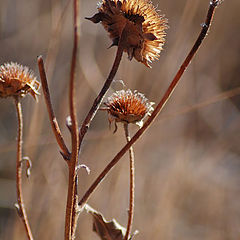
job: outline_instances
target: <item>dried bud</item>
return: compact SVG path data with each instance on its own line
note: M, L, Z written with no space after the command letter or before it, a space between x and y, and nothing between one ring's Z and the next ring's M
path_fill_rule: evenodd
M107 98L107 101L104 103L107 107L106 111L107 109L109 116L109 121L110 123L114 121L114 122L133 123L139 125L140 127L143 125L143 121L147 116L151 115L151 112L153 109L152 105L155 103L149 101L143 94L136 91L132 92L132 91L128 89L127 91L123 90L119 91L117 91Z
M167 19L157 13L156 9L152 4L150 0L102 0L98 7L98 13L88 19L95 23L101 22L104 27L109 34L113 42L111 46L118 45L119 41L124 29L125 35L124 44L123 42L124 51L127 53L130 60L134 57L138 61L143 63L150 68L150 63L154 60L159 58L162 47L165 42L165 29L167 29Z
M12 63L4 63L6 64L0 66L0 97L2 98L14 96L15 98L16 96L23 97L29 93L36 99L36 95L39 95L38 91L40 87L40 83L36 80L36 78L33 73L29 68L16 63L10 62Z

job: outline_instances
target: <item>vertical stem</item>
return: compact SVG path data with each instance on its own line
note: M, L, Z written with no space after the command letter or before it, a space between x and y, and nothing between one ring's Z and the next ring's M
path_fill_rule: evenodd
M76 230L77 226L78 218L80 213L81 212L77 211L78 207L78 195L77 190L78 176L76 175L75 181L76 181L75 185L74 200L74 211L72 215L71 233L72 239L75 239Z
M134 160L134 156L133 147L130 147L129 150L130 169L130 192L129 203L128 222L127 229L124 240L128 240L131 233L132 226L134 213L134 198L135 180L135 175ZM131 141L130 140L130 136L128 127L128 123L125 123L124 126L125 134L127 142Z
M76 68L78 48L78 40L79 36L78 29L78 0L74 0L74 4L73 8L74 14L74 41L72 55L71 70L70 75L69 92L70 114L72 125L71 137L72 149L70 161L68 163L69 170L68 191L66 211L65 226L65 240L69 240L72 239L72 223L76 213L76 204L74 204L76 195L75 189L77 188L76 183L76 167L78 160L78 149L79 143L78 126L76 113L75 98L75 82Z
M33 240L32 232L31 231L26 212L23 199L22 186L22 154L23 134L23 118L21 104L18 97L16 97L15 100L15 104L17 113L18 123L18 131L17 146L17 150L16 169L16 178L17 198L17 202L16 206L18 211L18 213L24 225L27 236L29 240Z

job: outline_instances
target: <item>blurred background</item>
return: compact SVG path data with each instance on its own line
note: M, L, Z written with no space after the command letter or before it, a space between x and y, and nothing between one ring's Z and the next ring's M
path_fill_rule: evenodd
M136 189L135 214L133 228L140 230L135 239L193 240L231 240L240 238L240 96L240 35L239 0L226 1L218 8L209 34L162 113L138 142L134 146L136 161ZM29 66L39 79L37 64L37 56L42 55L45 61L53 105L63 133L69 145L70 136L65 124L65 120L69 113L68 106L68 85L73 38L72 15L72 1L62 0L36 1L22 0L0 0L0 64L12 61ZM23 187L25 204L35 239L63 239L68 175L67 166L62 158L51 130L42 93L37 104L29 95L23 99L24 125L24 155L31 158L33 165L31 179L23 178ZM159 61L152 63L152 70L135 61L129 62L125 53L109 95L114 91L126 88L143 92L150 101L158 102L199 34L207 12L209 0L156 1L154 3L169 20L170 27L167 31L166 42ZM102 26L83 19L96 14L97 0L80 0L80 44L76 87L79 125L84 118L108 74L115 56L116 48L106 49L111 45L111 41ZM26 238L23 226L14 208L16 200L15 173L17 122L15 108L12 99L0 99L0 239L22 240ZM109 130L106 112L100 111L96 116L86 137L81 151L80 162L87 165L91 170L90 176L83 170L79 170L79 196L83 194L104 167L115 155L125 143L124 132L120 124L116 134ZM126 154L91 197L89 204L103 213L107 220L114 218L122 225L126 227L129 190L129 178L128 155ZM100 239L92 230L91 217L84 212L80 215L76 239ZM137 130L137 126L131 126L130 130L133 135ZM125 88L119 80L124 80Z

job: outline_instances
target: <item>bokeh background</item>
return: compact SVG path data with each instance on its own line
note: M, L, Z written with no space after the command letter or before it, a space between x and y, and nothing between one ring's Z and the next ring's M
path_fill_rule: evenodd
M240 33L239 0L226 1L218 8L209 34L162 113L142 137L135 145L136 167L136 190L135 215L133 229L139 229L136 239L193 240L231 240L240 238L240 96ZM0 64L12 61L29 66L39 76L37 65L37 56L42 55L45 61L54 108L67 143L70 143L70 136L64 122L68 114L68 85L73 38L72 15L72 1L62 0L36 1L22 0L0 0ZM24 176L23 185L25 204L35 239L63 239L68 172L50 128L42 94L37 104L29 95L23 99L24 123L24 155L30 157L33 163L32 173L29 180ZM135 61L129 62L125 53L114 83L108 93L124 88L136 89L146 95L151 101L158 102L196 39L204 21L209 4L208 0L156 1L154 3L169 20L170 27L167 32L166 43L159 61L153 63L153 68L149 69ZM80 125L108 74L115 56L116 48L107 49L111 42L101 24L96 25L83 18L96 13L97 0L80 0L80 45L78 61L78 72L76 85L78 117ZM17 122L14 105L12 99L0 99L0 239L22 240L26 238L23 226L14 209L16 200L15 179L16 137ZM116 134L109 130L106 112L100 111L96 116L85 139L81 153L80 162L87 165L91 170L90 176L83 170L79 171L79 195L81 196L104 167L125 144L124 130L120 125ZM88 204L102 212L108 220L114 218L125 227L127 222L129 171L127 153L92 196ZM91 217L84 212L80 216L76 239L100 239L92 230ZM132 134L137 131L137 127L131 126L130 130ZM124 80L125 88L120 80Z

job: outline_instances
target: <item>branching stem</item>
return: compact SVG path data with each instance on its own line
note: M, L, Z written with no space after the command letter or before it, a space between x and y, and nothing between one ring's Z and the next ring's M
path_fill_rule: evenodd
M77 184L76 177L76 171L78 160L78 151L79 141L78 126L76 110L75 101L75 82L76 70L78 50L79 30L78 25L79 21L78 16L79 9L78 11L79 4L78 0L74 0L73 4L74 20L74 40L72 54L71 69L70 73L69 92L69 98L70 116L72 124L71 129L71 140L72 148L70 160L68 163L69 170L68 187L67 204L66 208L65 229L65 240L70 240L74 238L72 235L73 231L72 231L74 219L75 219L77 210L76 209L77 204L74 204L76 197L76 187L77 189L76 182Z
M149 118L144 124L142 128L138 130L128 143L121 149L113 159L105 168L91 185L82 198L79 203L79 206L82 208L89 198L93 192L109 172L117 163L121 158L139 138L146 130L158 115L164 107L175 88L182 76L184 72L189 65L192 59L195 55L206 36L212 21L216 7L219 5L220 1L214 0L216 1L210 1L210 3L207 15L205 22L202 26L202 29L194 45L187 56L174 78L166 91L164 95Z

